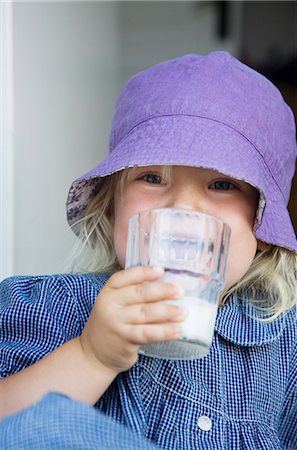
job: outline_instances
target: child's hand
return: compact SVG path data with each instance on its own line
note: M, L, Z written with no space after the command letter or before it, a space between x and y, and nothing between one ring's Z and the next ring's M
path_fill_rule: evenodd
M105 366L119 373L128 369L136 362L139 345L175 339L181 334L181 327L176 323L184 320L187 312L177 306L168 304L161 300L178 298L182 296L181 290L173 284L157 282L152 283L148 282L156 280L162 276L163 270L156 271L154 268L141 266L120 271L113 275L99 294L89 319L80 338L81 344L87 355Z

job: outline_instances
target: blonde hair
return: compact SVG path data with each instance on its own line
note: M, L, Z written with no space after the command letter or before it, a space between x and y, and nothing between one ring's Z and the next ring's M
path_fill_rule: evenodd
M118 189L122 192L124 187L133 175L134 168L130 168L100 179L97 192L87 206L83 217L72 226L79 235L79 239L75 245L70 256L72 266L71 271L75 273L92 272L112 273L121 269L114 250L113 239L114 195ZM297 255L292 251L279 247L268 245L266 249L257 253L248 271L238 282L222 294L220 299L221 305L225 305L231 295L236 294L243 300L251 301L262 314L256 319L263 321L273 321L281 314L295 305L297 296ZM162 177L170 180L171 168L167 166L162 166ZM76 261L80 261L79 266Z

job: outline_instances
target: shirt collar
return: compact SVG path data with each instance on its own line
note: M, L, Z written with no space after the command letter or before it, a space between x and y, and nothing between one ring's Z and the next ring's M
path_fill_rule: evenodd
M243 346L252 346L265 344L276 340L282 333L286 323L286 314L282 314L276 319L271 322L262 322L256 319L261 317L259 310L252 305L251 302L243 300L235 296L232 296L224 307L219 308L215 326L215 331L225 339L235 344Z

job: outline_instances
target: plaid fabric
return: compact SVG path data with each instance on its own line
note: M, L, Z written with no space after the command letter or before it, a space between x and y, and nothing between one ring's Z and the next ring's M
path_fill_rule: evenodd
M209 355L201 359L192 361L169 361L140 356L138 361L129 371L121 373L97 403L96 408L132 430L133 435L123 433L123 438L113 422L104 422L101 414L89 407L100 419L94 420L90 418L90 433L95 436L94 428L104 426L111 442L118 443L122 438L122 448L134 449L134 435L145 437L163 449L188 450L192 449L209 450L252 449L263 450L292 449L297 446L297 337L295 308L274 322L264 324L252 318L257 314L253 306L234 297L224 308L219 309L213 343ZM0 283L0 376L5 377L33 363L64 342L80 334L99 291L107 280L107 275L55 275L46 277L13 277ZM4 420L0 435L7 443L19 429L17 425L19 418L28 411ZM52 426L59 427L61 446L47 448L75 448L70 445L63 447L66 437L73 438L67 414ZM31 422L35 419L34 408L30 408L31 420L26 421L28 430L36 431ZM99 442L90 447L86 438L85 445L76 448L106 448ZM71 408L78 411L84 408L71 402ZM71 427L78 432L79 428L74 420ZM146 441L142 440L139 449L146 448Z
M88 406L57 393L50 393L36 405L14 416L7 417L1 424L0 445L1 450L75 450L92 450L96 449L105 450L155 450L159 448L132 432L125 427L118 424L112 419Z

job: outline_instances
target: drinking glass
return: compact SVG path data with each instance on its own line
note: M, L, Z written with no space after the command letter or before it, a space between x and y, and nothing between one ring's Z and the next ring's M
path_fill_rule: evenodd
M230 236L230 227L221 220L213 216L191 210L171 208L146 210L131 217L129 221L128 236L126 254L126 268L142 265L159 266L164 268L164 275L157 281L174 283L182 286L185 295L177 300L163 300L169 303L185 307L189 310L186 319L180 323L182 330L182 336L176 340L143 345L138 352L148 356L167 359L193 359L202 357L208 354L212 341L218 305L219 296L224 286L224 280L228 248Z

